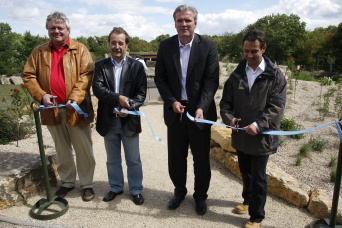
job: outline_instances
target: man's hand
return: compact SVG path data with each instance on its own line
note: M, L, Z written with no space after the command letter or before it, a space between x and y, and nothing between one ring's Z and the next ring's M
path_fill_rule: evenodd
M241 121L241 118L233 118L230 123L229 125L232 127L239 128L239 123L237 122ZM232 129L233 131L237 131L237 129Z
M121 95L119 95L119 103L121 107L130 108L131 106L129 103L129 99L125 96Z
M70 103L77 104L77 101L69 99L67 102L68 105Z
M194 119L195 119L195 121L198 119L204 119L203 110L200 108L199 107L196 111Z
M118 114L120 117L127 117L128 114L126 113L122 113L120 112L127 111L127 109L126 108L122 108Z
M250 134L251 135L257 135L259 132L256 126L252 123L253 124L251 124L246 127L243 127L246 129L246 133Z
M184 113L184 110L186 106L184 106L179 102L177 101L173 103L172 106L174 112L177 113Z
M55 98L58 96L54 96L50 94L45 94L42 99L42 104L46 107L48 107L56 105L56 103Z

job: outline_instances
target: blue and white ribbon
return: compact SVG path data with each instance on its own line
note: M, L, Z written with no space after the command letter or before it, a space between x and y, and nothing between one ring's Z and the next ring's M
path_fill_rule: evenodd
M341 142L342 142L342 132L339 126L340 122L341 121L337 121L335 122L334 122L322 125L308 129L304 130L294 131L276 131L268 130L261 132L261 134L278 135L293 135L306 133L317 129L322 128L327 126L336 124L337 128L338 129ZM187 111L187 117L192 121L199 123L204 123L223 126L233 129L240 130L247 130L243 128L238 128L227 125L220 123L204 119L199 119L195 120Z
M58 104L60 105L45 107L47 106L41 105L37 108L39 109L43 109L58 108L64 107L70 105L75 109L75 111L79 113L79 114L83 114L86 119L88 116L88 114L82 111L82 110L77 104L73 103L68 103L66 104Z
M155 133L149 120L145 114L143 112L139 111L120 111L116 108L114 109L116 113L122 113L134 115L139 115L145 117L145 118L147 121L151 131L154 137L157 141L161 142L161 138L158 137Z

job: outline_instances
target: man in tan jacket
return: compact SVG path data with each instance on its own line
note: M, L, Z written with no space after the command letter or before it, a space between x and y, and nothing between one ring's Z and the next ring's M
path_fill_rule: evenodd
M76 177L76 170L80 180L80 186L83 190L82 197L83 201L89 201L93 199L95 194L93 190L93 180L95 165L95 161L92 147L90 123L94 120L94 114L89 90L90 90L94 67L91 55L86 47L82 44L74 41L69 38L70 30L69 20L62 12L55 12L47 16L46 25L50 41L34 48L26 63L23 74L25 84L33 99L37 101L46 107L50 107L58 104L73 103L78 104L83 112L87 113L89 117L77 113L70 105L63 108L52 108L40 110L42 124L46 125L54 141L57 155L58 165L57 169L60 177L62 186L56 191L55 195L63 197L75 187ZM76 157L76 165L73 156L72 146L74 148Z

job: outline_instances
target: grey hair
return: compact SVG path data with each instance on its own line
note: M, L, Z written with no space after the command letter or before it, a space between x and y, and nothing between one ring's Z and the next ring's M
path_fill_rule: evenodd
M50 21L54 21L58 23L65 23L66 26L69 31L70 31L70 24L69 20L64 13L57 11L54 12L47 16L46 23L46 29L48 29L48 24Z
M173 14L174 21L176 21L176 14L180 12L189 11L193 12L194 14L194 19L195 23L197 23L197 19L198 13L196 8L191 6L183 5L179 5L181 6L178 6L175 10Z

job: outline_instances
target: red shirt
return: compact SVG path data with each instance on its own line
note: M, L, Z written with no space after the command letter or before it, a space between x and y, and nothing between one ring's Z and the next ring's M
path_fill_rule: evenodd
M53 45L51 41L50 40L51 54L51 67L50 84L52 95L56 96L55 101L59 104L65 104L67 100L66 95L66 90L64 73L63 60L63 56L66 52L67 51L70 44L70 39L68 38L65 45L59 50L56 49Z

